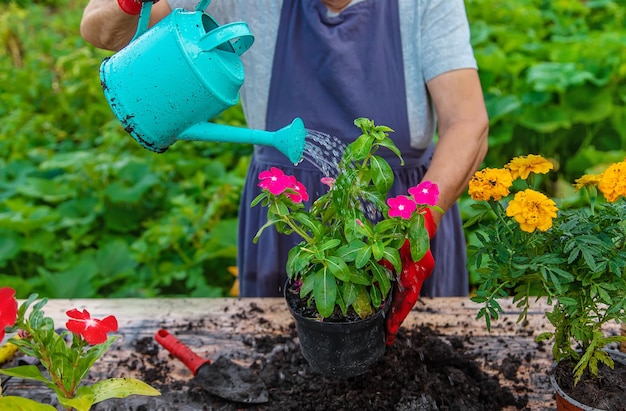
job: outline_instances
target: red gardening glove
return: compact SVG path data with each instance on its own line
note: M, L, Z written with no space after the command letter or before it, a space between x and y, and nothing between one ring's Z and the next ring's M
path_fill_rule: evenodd
M149 0L145 1L141 0L117 0L119 7L126 13L130 15L139 15L141 11L143 3L149 1L155 3L159 0Z
M399 251L402 263L402 271L399 279L395 284L390 311L386 323L386 344L389 346L393 344L396 335L400 326L416 303L425 280L431 275L435 262L430 249L426 253L420 261L414 262L411 257L409 240L407 239ZM436 228L430 209L426 209L425 215L425 226L429 234L430 239L434 238Z

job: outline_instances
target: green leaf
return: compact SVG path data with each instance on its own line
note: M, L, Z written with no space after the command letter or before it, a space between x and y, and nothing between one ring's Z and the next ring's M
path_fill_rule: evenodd
M305 227L311 231L312 235L315 239L319 239L323 238L324 234L324 229L321 223L317 220L307 213L299 212L300 211L292 213L293 219L301 223Z
M44 377L38 367L33 365L25 365L6 369L0 369L0 373L6 375L26 379L39 381L48 384L51 382Z
M350 270L350 279L349 281L356 284L367 286L371 285L371 279L369 275L362 269L358 269L354 270Z
M352 305L356 299L358 294L358 287L356 284L349 282L345 282L340 285L339 289L345 305L348 306Z
M398 250L393 248L387 247L386 247L383 254L382 259L386 260L392 264L394 268L396 273L400 273L402 269L402 265L400 255Z
M345 282L350 281L350 269L346 263L339 257L335 256L329 256L325 262L327 264L328 268L335 278Z
M130 273L136 268L137 262L130 251L130 246L120 238L112 241L104 243L100 248L96 254L96 261L98 268L98 272L105 277L112 277L121 273Z
M364 159L370 152L374 139L373 137L365 134L361 134L354 142L352 142L349 146L354 161L358 161Z
M420 261L424 256L430 247L430 240L426 231L422 230L417 237L410 236L413 233L409 233L411 257L412 257L413 261Z
M385 247L382 241L376 241L372 243L371 247L373 256L376 261L380 261L383 257L384 255L384 251Z
M77 196L77 191L75 186L67 183L58 181L58 179L48 179L31 177L26 179L25 184L18 187L17 192L26 196L42 200L53 203L57 203Z
M56 411L56 408L51 406L47 404L43 404L30 399L21 397L13 396L0 396L0 409L4 410L19 411Z
M390 166L384 158L377 156L372 156L370 160L370 164L372 175L372 179L375 186L379 193L387 193L392 186L394 181L394 177L393 172Z
M314 283L313 294L315 301L316 308L322 317L326 318L331 316L334 310L337 291L337 286L335 278L327 268L321 268L314 276Z
M112 378L97 382L91 386L93 392L94 404L112 398L125 398L131 395L154 396L158 396L162 394L159 391L144 382L134 378Z
M360 318L366 318L373 313L370 296L365 287L357 287L357 297L353 303L352 306Z
M401 155L400 151L394 143L392 139L388 137L387 137L382 140L377 141L377 144L390 150L400 159L400 162L401 166L404 166L404 161Z
M388 271L383 267L377 264L372 264L371 268L374 279L374 281L378 283L378 287L381 292L383 297L386 297L391 288L391 282L388 276Z
M346 262L351 262L355 261L361 249L362 249L368 246L361 240L354 240L349 243L341 247L337 250L336 255L341 258Z
M368 264L372 255L372 250L371 246L367 245L366 246L360 249L359 250L356 257L355 264L357 268L362 268Z

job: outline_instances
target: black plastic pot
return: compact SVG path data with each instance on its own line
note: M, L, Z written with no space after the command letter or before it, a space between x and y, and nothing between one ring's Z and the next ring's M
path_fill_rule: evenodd
M374 315L364 320L340 322L324 322L302 316L296 312L287 301L287 305L295 320L302 354L313 370L318 372L327 377L346 378L360 375L366 372L370 366L382 357L385 351L385 325L386 315L390 306L391 294L384 307ZM285 299L299 298L297 294L289 294L288 284L285 288Z

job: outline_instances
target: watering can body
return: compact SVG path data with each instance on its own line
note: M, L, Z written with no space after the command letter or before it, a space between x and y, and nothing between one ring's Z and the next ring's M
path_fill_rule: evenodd
M260 131L209 123L210 119L239 102L239 90L244 81L244 69L239 56L251 46L254 39L245 22L235 22L220 26L211 16L200 10L190 11L175 9L167 16L148 30L147 21L152 3L148 2L143 5L138 29L133 40L124 49L104 60L100 68L100 78L104 93L113 111L128 133L145 148L157 152L164 152L178 140L219 141L270 145L276 147L295 163L301 159L304 148L305 131L301 120L297 119L290 125L276 132Z

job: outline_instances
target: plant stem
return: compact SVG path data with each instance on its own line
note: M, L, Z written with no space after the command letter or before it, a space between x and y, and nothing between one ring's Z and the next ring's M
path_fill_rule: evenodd
M306 231L300 229L300 226L294 224L293 220L288 217L284 216L280 218L302 238L309 244L313 243L313 239L306 233Z
M514 234L512 230L504 219L502 215L502 207L500 203L499 202L487 201L493 211L502 224L508 231L511 235L515 235Z

